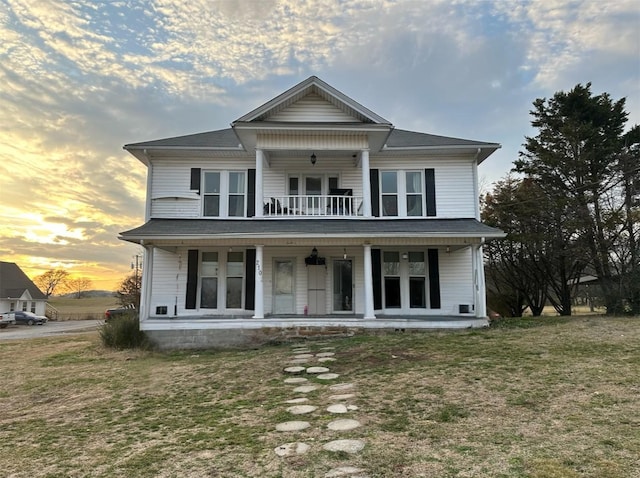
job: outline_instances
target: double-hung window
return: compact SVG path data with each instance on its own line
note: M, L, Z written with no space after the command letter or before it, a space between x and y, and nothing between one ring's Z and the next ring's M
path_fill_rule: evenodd
M204 171L203 210L203 215L209 217L246 217L246 173L241 171Z
M244 268L244 256L243 252L237 252L229 251L227 257L226 286L226 309L238 309L242 308L243 298Z
M380 171L380 178L381 210L382 216L398 216L402 217L409 216L424 216L425 199L424 190L424 176L422 171L401 171Z

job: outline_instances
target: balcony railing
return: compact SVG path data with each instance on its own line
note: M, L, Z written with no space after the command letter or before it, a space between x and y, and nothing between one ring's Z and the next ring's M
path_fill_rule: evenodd
M268 197L264 199L264 206L263 215L266 217L298 217L302 216L323 217L356 217L362 215L362 196L330 195L285 195L287 196Z

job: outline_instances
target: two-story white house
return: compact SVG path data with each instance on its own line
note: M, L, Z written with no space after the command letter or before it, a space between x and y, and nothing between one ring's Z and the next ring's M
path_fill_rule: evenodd
M390 122L315 77L311 77L233 122L228 129L131 144L123 147L148 167L146 223L121 234L121 239L142 245L145 251L141 304L141 328L162 346L195 347L256 340L257 330L325 327L400 328L481 326L487 323L482 243L505 234L480 222L478 179L478 166L501 145L396 129Z

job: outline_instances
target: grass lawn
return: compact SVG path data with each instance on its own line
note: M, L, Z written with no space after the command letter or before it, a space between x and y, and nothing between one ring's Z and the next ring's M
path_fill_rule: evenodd
M270 346L244 352L116 352L102 348L97 334L0 342L0 363L4 364L0 389L0 476L22 477L322 477L332 467L347 465L363 467L371 477L456 477L607 478L640 477L640 318L573 317L514 320L491 329L368 336L332 340L337 360L327 365L345 381L357 383L355 415L364 425L338 438L363 438L367 447L356 456L322 451L321 444L337 437L323 426L336 417L323 411L331 403L323 387L308 396L319 409L303 418L290 416L283 401L294 396L281 371L291 355L291 345ZM272 450L285 442L303 441L313 446L307 454L289 458L278 458ZM312 427L301 432L285 433L274 431L278 422L299 419L311 421Z
M103 319L105 310L109 308L119 307L117 297L91 297L78 299L69 297L51 297L48 302L59 311L59 320L97 319Z

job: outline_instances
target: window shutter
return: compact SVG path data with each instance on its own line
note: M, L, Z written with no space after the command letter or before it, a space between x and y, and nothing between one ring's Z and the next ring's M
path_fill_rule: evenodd
M199 168L191 168L191 172L190 189L193 191L197 191L198 194L200 194L201 182L201 169Z
M372 216L376 217L380 217L380 205L379 182L379 169L371 169L370 174L371 204Z
M435 309L441 309L439 274L439 262L438 249L428 249L428 263L429 285L430 308Z
M255 310L255 269L256 249L246 249L246 260L245 265L246 271L245 275L246 279L245 292L245 310Z
M255 216L255 192L256 170L254 169L248 169L248 186L247 203L248 201L247 208L247 217L251 217Z
M187 281L186 290L185 309L196 309L197 288L198 278L198 272L199 250L188 250L187 273Z
M374 310L378 310L382 309L382 281L381 258L381 249L371 249L372 265L372 276L373 288Z
M433 168L428 168L430 169L425 169L425 181L426 203L426 216L436 216L436 202L435 179L435 172Z

